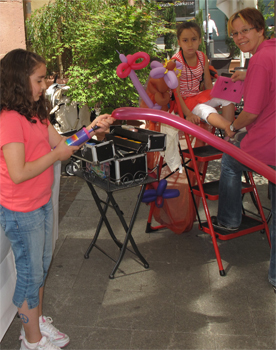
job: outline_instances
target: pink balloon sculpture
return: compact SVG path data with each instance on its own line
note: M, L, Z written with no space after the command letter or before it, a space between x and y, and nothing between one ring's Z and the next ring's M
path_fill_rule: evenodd
M155 109L127 107L124 107L113 110L112 117L121 120L135 120L140 119L149 120L166 124L174 127L200 139L212 146L231 156L254 171L265 177L271 182L276 183L276 171L271 168L267 165L240 149L230 143L215 136L209 132L190 122L183 119L178 116L173 115L167 112L154 110Z
M138 70L146 67L150 61L150 57L147 53L143 52L138 52L133 55L127 55L119 54L119 57L122 63L117 67L116 72L119 78L125 78L128 76L130 77L137 91L140 96L144 101L149 108L160 109L162 107L157 104L153 104L153 103L144 89L137 76L134 70ZM141 57L143 61L139 63L136 63L136 60L140 59Z

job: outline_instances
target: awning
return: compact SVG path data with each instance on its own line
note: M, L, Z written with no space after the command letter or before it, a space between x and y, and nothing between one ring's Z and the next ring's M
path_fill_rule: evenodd
M240 10L247 7L257 7L257 0L217 0L216 7L220 10L229 18L231 15Z
M222 11L228 18L236 12L244 8L248 7L252 7L257 8L257 0L217 0L217 1L216 5L218 9ZM244 66L245 58L244 60L244 55L241 51L240 58L240 62L241 66Z

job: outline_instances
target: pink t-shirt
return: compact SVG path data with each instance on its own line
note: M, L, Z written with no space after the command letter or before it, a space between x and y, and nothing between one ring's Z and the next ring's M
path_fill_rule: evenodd
M37 122L33 123L29 122L26 118L15 111L5 111L3 110L0 115L0 183L1 187L0 198L0 204L6 208L13 211L27 212L35 210L46 204L49 200L51 196L51 188L53 181L53 166L51 166L42 173L34 178L30 179L19 184L15 184L11 179L8 172L2 149L3 145L15 142L24 143L25 149L25 162L33 161L52 151L49 142L48 126L48 121L47 125L43 124L36 118Z
M276 39L269 39L260 44L255 54L250 59L245 81L244 90L244 111L259 115L254 122L247 126L248 133L241 142L241 149L268 165L276 166L276 101L275 97L276 93Z

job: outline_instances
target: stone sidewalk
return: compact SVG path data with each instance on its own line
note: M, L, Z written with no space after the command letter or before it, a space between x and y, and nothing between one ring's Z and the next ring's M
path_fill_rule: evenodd
M269 247L265 235L258 232L229 241L219 241L219 248L226 273L225 277L220 277L211 238L198 229L197 222L190 232L177 235L168 230L164 230L146 234L145 229L148 212L148 207L142 203L133 231L133 236L141 252L149 264L149 269L145 269L130 252L127 252L113 280L109 279L109 275L115 263L94 247L88 260L83 258L95 230L99 215L86 183L79 178L61 176L59 237L45 289L44 314L53 318L56 326L71 337L71 341L66 349L140 349L219 350L234 349L275 350L275 295L267 279L269 260ZM131 216L133 205L137 198L138 188L116 192L116 198L128 222ZM1 350L19 349L20 343L18 339L20 328L20 321L16 317L1 343ZM97 243L112 256L118 256L119 250L111 239L104 226ZM123 240L124 236L122 228L115 215L111 210L108 216L114 230L119 239ZM267 184L258 179L260 195L264 206L270 206L267 196ZM249 196L244 203L251 202ZM215 206L209 210L216 211Z

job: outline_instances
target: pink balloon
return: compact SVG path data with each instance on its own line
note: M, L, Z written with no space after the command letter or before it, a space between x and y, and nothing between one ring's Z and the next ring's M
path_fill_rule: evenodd
M150 57L147 53L143 52L138 52L132 55L127 55L127 59L130 64L132 69L135 70L139 70L145 68L150 62ZM135 62L139 59L143 59L144 60L138 63Z
M116 72L119 78L125 78L128 76L130 77L138 93L143 100L149 108L159 108L159 107L155 106L149 97L134 71L134 69L141 69L145 67L149 63L150 59L149 55L147 53L143 52L138 52L133 55L129 55L126 57L122 54L118 55L122 63L118 66ZM140 63L135 63L135 61L139 58L143 58L143 61ZM160 107L161 110L161 105Z
M174 127L200 139L210 145L233 157L243 164L266 178L270 181L276 184L276 171L271 168L267 165L235 146L215 136L209 132L190 122L183 119L178 116L173 115L167 112L144 108L124 107L113 110L112 117L121 120L135 120L140 119L149 120L166 124Z
M148 54L144 52L138 52L133 55L128 55L126 58L124 55L120 54L119 56L122 62L117 68L116 72L119 77L121 78L125 78L130 74L131 70L138 70L142 69L146 67L150 61L150 58ZM135 62L139 59L143 59L144 60L138 63Z

